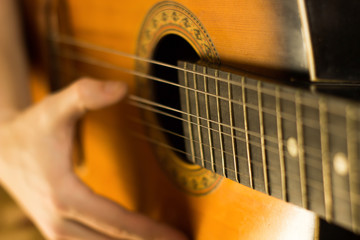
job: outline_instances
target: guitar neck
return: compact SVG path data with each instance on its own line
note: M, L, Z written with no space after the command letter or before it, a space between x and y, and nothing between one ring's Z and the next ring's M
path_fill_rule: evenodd
M360 229L360 195L358 151L359 147L359 109L357 104L351 101L320 94L315 94L305 89L276 84L189 63L181 62L180 66L185 70L179 70L179 81L184 88L180 88L181 105L183 116L186 152L190 161L225 177L244 185L315 212L329 221L339 224L358 233Z

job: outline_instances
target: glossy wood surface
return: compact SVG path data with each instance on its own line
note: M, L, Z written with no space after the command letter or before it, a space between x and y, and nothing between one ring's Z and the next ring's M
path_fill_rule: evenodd
M131 131L144 131L142 127L129 122L127 116L139 116L139 111L124 102L115 106L96 112L91 112L82 120L81 135L84 152L84 165L77 169L80 176L97 192L114 200L130 209L144 213L157 220L166 222L184 231L193 239L306 239L314 233L314 217L311 213L228 180L224 179L217 189L204 196L195 196L187 194L174 185L160 167L150 144L132 137ZM183 0L179 2L193 12L200 20L207 30L220 56L222 64L235 66L250 71L258 71L262 74L280 75L291 70L298 72L307 72L306 60L288 61L291 57L287 51L289 46L278 43L288 39L279 13L280 1L264 1L260 0L246 1ZM77 39L98 45L133 54L136 50L137 38L144 18L149 10L157 1L74 0L70 1L55 1L59 12L61 29ZM133 77L117 71L79 63L74 66L69 66L67 61L61 61L60 72L62 76L77 76L86 75L106 79L118 79L128 82L130 92L134 92L136 85ZM42 38L46 35L44 20L44 1L25 1L26 11L36 13L38 17L29 19L37 24L30 25L38 30L34 34ZM107 62L114 63L127 68L134 68L134 61L109 54L101 54L87 49L76 49L78 53L94 56ZM37 77L34 82L34 88L38 95L46 92L46 69L37 67L34 73ZM40 45L41 49L37 49L37 55L43 50L44 46Z

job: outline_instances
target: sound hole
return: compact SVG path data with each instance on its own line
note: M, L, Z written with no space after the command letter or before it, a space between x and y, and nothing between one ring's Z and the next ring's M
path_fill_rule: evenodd
M160 40L154 52L153 59L158 61L176 66L179 60L195 62L199 60L200 58L190 44L182 38L176 35L172 34L164 37ZM186 152L184 138L179 136L184 136L183 129L183 121L171 117L158 114L157 116L161 127L174 134L164 132L169 145L179 150L179 152L175 152L186 161L189 158L180 152ZM176 109L181 110L179 87L154 81L153 85L153 89L155 101L163 105ZM154 64L152 68L152 74L157 77L171 82L178 83L178 70L171 68ZM179 118L183 118L182 114L174 111L163 109L158 109Z

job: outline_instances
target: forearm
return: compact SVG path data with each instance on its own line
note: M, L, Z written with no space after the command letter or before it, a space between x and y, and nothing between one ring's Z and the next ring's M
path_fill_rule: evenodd
M20 27L18 12L16 8L17 1L13 0L1 0L0 3L0 121L8 118L15 113L23 109L29 105L31 101L30 95L30 91L27 73L27 65Z

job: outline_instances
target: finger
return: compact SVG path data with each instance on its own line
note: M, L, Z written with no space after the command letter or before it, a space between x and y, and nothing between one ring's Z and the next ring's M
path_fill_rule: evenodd
M167 239L176 240L184 240L187 238L181 233L163 224L158 223L145 216L135 213L129 211L114 202L96 194L78 180L74 180L73 186L76 185L76 194L72 195L70 199L72 206L68 216L70 218L78 221L100 232L116 238L135 239L159 239L163 240Z
M52 96L45 102L45 106L52 115L53 118L58 120L60 123L77 120L81 116L88 110L95 110L114 104L126 96L127 88L123 82L115 81L99 81L88 78L83 78L62 91Z

